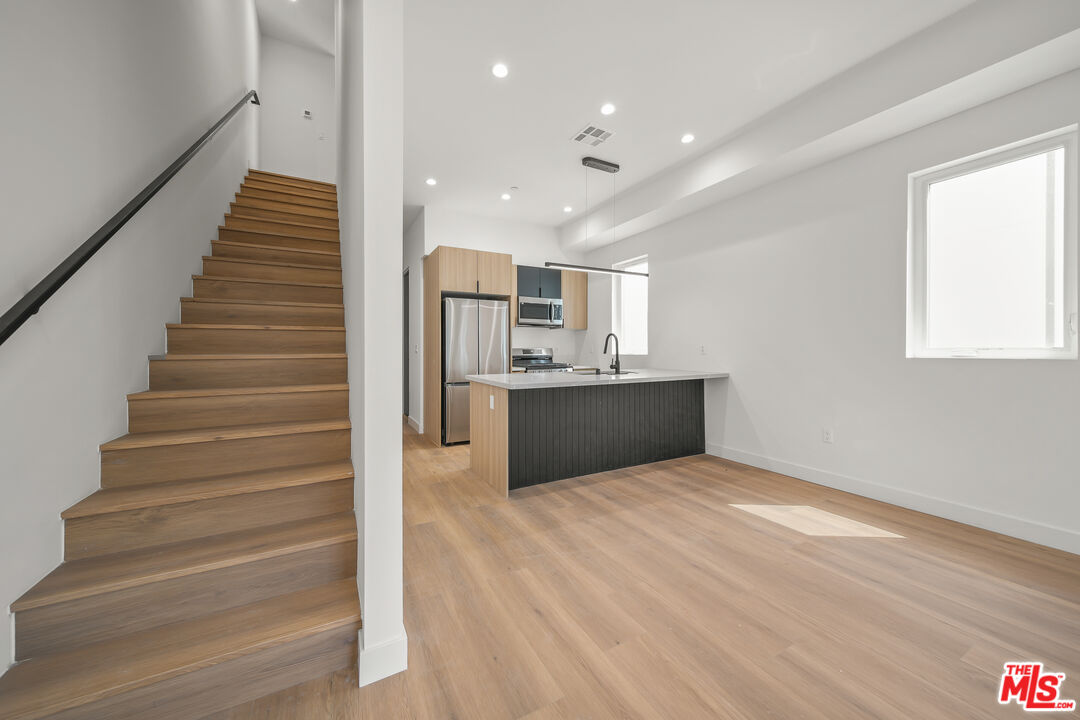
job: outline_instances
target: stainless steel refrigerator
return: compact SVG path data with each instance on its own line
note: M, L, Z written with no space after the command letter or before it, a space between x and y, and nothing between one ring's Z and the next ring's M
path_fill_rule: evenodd
M443 441L448 444L469 441L470 435L469 384L465 377L470 374L492 374L509 372L508 344L509 322L509 305L507 301L470 298L444 298L443 303L443 347L444 351L443 370Z

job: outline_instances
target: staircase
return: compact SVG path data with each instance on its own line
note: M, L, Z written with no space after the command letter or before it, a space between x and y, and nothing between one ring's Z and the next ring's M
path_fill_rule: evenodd
M330 184L253 170L248 174L193 285L193 297L181 299L179 324L167 324L167 355L149 358L149 390L128 396L129 434L101 445L101 489L64 511L64 562L13 604L17 663L0 680L0 717L10 720L45 718L198 718L354 664L360 616L356 586L356 544L336 188Z

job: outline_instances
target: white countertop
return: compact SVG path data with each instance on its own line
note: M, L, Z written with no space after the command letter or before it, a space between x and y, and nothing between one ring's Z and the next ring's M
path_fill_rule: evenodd
M512 390L586 386L704 379L703 380L728 378L728 372L685 371L643 368L630 370L630 373L616 376L579 373L550 372L467 375L466 380Z

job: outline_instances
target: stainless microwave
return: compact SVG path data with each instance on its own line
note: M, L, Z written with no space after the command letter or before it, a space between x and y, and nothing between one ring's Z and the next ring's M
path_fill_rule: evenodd
M563 301L559 299L529 297L519 296L518 301L518 325L543 326L541 327L559 328L563 327Z

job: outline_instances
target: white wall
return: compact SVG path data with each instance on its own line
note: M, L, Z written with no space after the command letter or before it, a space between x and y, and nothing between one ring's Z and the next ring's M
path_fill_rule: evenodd
M333 56L286 42L273 37L263 36L260 43L260 99L262 103L260 135L260 168L268 171L331 182L336 182L337 164L337 118L335 104L335 65ZM312 112L312 119L305 119L302 112L306 109Z
M406 235L404 266L410 268L410 282L415 294L410 310L410 335L413 351L410 367L410 418L423 428L423 406L422 402L423 312L422 302L423 264L417 256L418 247L422 247L424 256L440 245L511 254L513 264L542 266L547 261L580 262L581 256L561 248L556 228L473 215L427 205L422 214L422 230ZM586 332L572 330L529 327L511 328L511 342L514 347L549 346L554 348L556 361L575 362L580 355Z
M0 91L5 111L0 114L0 211L5 226L0 251L0 307L5 310L137 193L257 83L258 30L253 3L204 0L179 3L148 3L138 0L91 3L51 0L0 5ZM147 355L165 351L164 323L178 319L178 298L190 294L190 282L248 166L255 164L257 107L248 106L34 317L0 347L0 573L0 602L6 611L0 626L0 659L7 664L13 657L9 604L62 561L61 511L99 488L99 444L126 432L126 393L147 389Z
M650 257L650 364L659 367L730 370L730 382L709 399L722 401L723 414L712 422L707 439L710 452L795 476L1080 553L1080 485L1076 468L1080 465L1080 378L1076 361L923 360L905 359L906 223L906 174L1073 123L1080 117L1080 74L1079 70L954 116L628 239L613 250L626 258L646 251ZM835 445L821 442L824 427L835 428Z
M338 5L341 126L344 130L339 157L339 204L346 317L352 433L352 456L355 472L354 502L359 534L357 582L364 625L359 634L358 673L361 686L406 669L407 639L403 619L403 546L401 398L402 293L403 81L403 0L342 0Z

